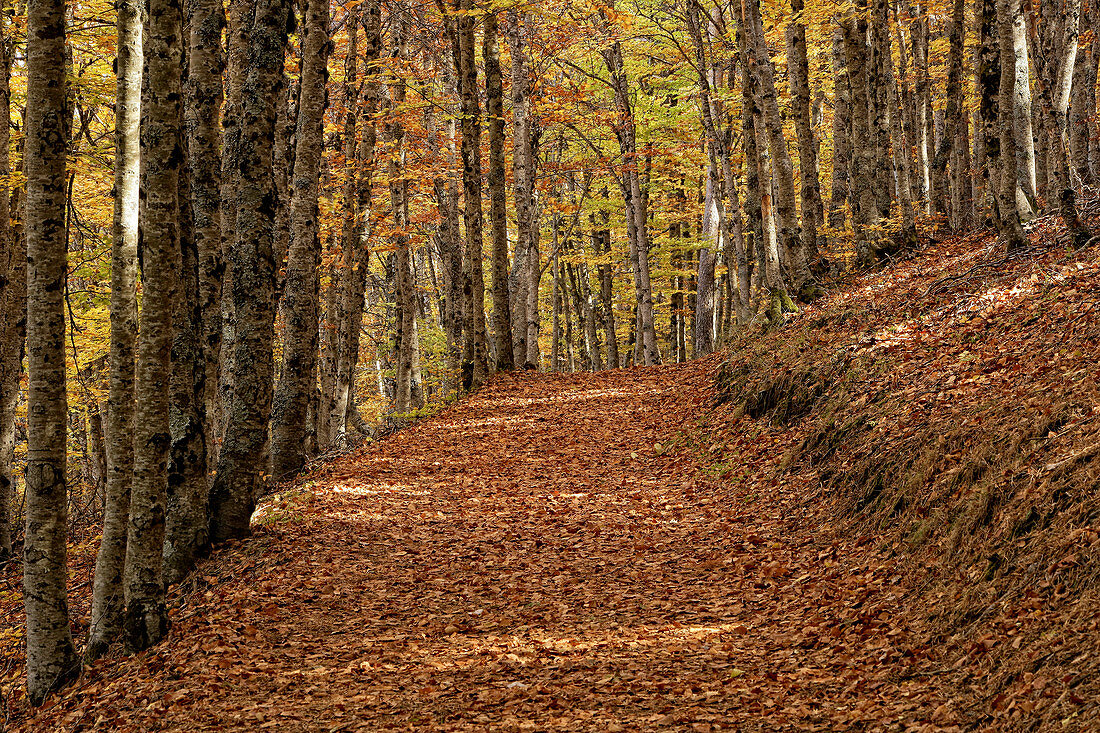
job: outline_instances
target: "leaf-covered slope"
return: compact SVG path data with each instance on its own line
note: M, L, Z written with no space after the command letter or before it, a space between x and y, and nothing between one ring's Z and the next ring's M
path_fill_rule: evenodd
M926 671L958 687L951 706L969 724L997 729L1089 729L1098 724L1095 701L1100 694L1098 575L1100 571L1100 271L1096 244L1075 252L1050 218L1035 223L1029 248L1006 258L990 236L977 235L933 245L918 257L847 284L786 329L763 340L745 339L719 371L721 413L784 433L789 443L780 467L784 481L803 484L829 517L820 526L846 538L864 537L880 547L905 581L913 618L925 617L938 663Z

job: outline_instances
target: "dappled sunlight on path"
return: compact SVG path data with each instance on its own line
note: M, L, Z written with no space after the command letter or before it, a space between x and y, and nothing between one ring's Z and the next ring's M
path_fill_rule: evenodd
M285 490L260 508L253 539L222 551L177 590L170 641L136 660L104 660L28 729L140 731L166 730L303 731L408 730L838 730L859 719L870 728L899 729L930 716L928 678L905 674L914 652L906 629L876 633L900 602L885 573L869 566L852 576L837 573L836 551L817 545L798 521L807 504L798 491L777 483L771 495L747 496L720 489L701 472L700 451L688 446L710 401L710 362L681 366L561 376L505 375L476 395ZM834 624L830 604L862 607L859 623Z

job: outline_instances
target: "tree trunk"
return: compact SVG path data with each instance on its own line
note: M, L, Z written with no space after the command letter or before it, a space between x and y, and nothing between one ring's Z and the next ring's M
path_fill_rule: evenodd
M827 246L827 241L823 241L824 211L820 188L820 179L817 156L818 150L813 129L813 120L811 111L806 31L802 16L804 9L804 0L791 0L792 19L786 30L789 87L798 145L799 167L801 182L800 189L804 244L809 257L816 257L818 252Z
M416 398L419 381L415 373L418 359L416 290L410 239L408 235L408 183L404 173L404 128L396 114L386 126L386 142L389 153L388 170L392 220L394 229L395 263L394 281L396 311L395 315L396 369L394 411L400 415L420 406ZM405 83L401 77L393 77L390 83L391 114L398 112L405 99ZM395 27L396 47L392 57L401 62L405 55L404 27ZM506 329L507 351L511 352L510 332Z
M829 217L829 226L834 229L843 229L847 215L845 207L848 202L850 190L849 174L851 155L850 131L852 126L850 107L850 88L846 57L844 50L842 29L838 27L834 30L832 38L832 60L834 75L833 157Z
M66 456L67 414L64 299L67 262L65 181L69 130L69 115L66 52L66 10L64 0L41 0L28 5L26 69L28 94L25 127L27 279L28 316L27 329L28 404L33 406L27 417L26 515L24 549L24 602L26 614L26 654L28 699L32 705L40 705L48 695L74 678L81 671L70 629L67 602L67 527Z
M232 255L232 300L238 331L232 365L234 392L226 434L211 495L211 541L216 542L247 536L254 505L265 485L267 422L271 412L273 372L272 354L275 286L272 205L274 194L272 170L276 99L281 81L289 11L288 0L257 0L255 20L250 33L250 63L242 97L242 114L236 240Z
M745 155L745 213L752 230L747 235L746 249L755 255L758 291L763 289L763 279L768 276L765 235L765 225L761 191L761 178L762 164L755 122L759 115L755 78L747 64L748 50L747 34L742 22L738 29L738 40L741 63L742 93L742 125ZM779 282L768 282L769 289L786 288L781 278ZM756 311L756 303L750 303L750 310ZM845 199L847 195L845 182Z
M234 392L233 381L237 326L232 289L234 256L240 185L239 174L243 149L242 142L242 96L249 65L250 38L256 7L256 0L229 0L227 11L225 97L222 113L222 159L220 223L221 227L223 267L221 308L220 373L216 414L212 416L219 453L224 443Z
M124 573L125 600L124 635L127 648L135 653L159 642L166 633L168 624L162 566L165 532L165 512L171 439L169 424L171 352L174 335L173 314L179 265L179 169L182 158L180 129L181 111L181 5L179 0L150 0L144 47L142 154L142 253L143 297L140 319L135 380L134 478L132 487Z
M597 272L600 285L600 289L607 356L607 363L609 368L617 368L621 365L617 339L613 292L613 278L610 260L611 248L611 232L607 225L609 218L608 212L601 212L603 228L593 236L593 246L595 255L598 259Z
M507 33L512 61L512 93L514 126L513 149L513 170L517 225L517 259L522 253L527 268L518 276L525 281L518 290L527 298L522 305L514 304L523 312L524 320L518 329L523 331L523 339L515 339L518 344L521 340L525 351L522 362L525 369L538 369L540 361L538 337L540 329L538 293L542 270L538 249L538 215L535 199L535 187L537 162L534 154L532 136L532 119L525 45L520 13L512 8L508 13ZM516 364L521 363L517 353Z
M914 93L916 105L915 120L920 194L926 216L931 214L931 167L933 142L931 121L932 115L931 81L929 74L929 60L930 30L926 10L920 2L917 9L918 16L910 23L910 30L915 78Z
M704 246L699 249L695 315L696 328L693 348L696 356L705 356L713 352L714 344L712 326L714 311L715 283L715 253L720 247L720 213L716 188L720 185L716 180L715 166L712 160L707 170L706 185L701 232L705 242L713 243L713 248Z
M1047 61L1047 67L1052 75L1039 78L1040 93L1046 128L1050 143L1048 165L1052 198L1057 196L1059 214L1076 247L1082 247L1090 238L1090 232L1079 216L1070 167L1067 133L1067 114L1077 53L1081 0L1065 0L1061 22L1062 37L1057 45L1058 53L1056 57ZM1007 0L1017 6L1021 0Z
M1032 121L1032 102L1025 17L1022 3L1013 3L1012 32L1014 68L1014 119L1013 128L1016 139L1015 146L1017 150L1017 178L1021 190L1017 194L1017 207L1022 218L1031 218L1036 212L1033 204L1037 199L1037 183L1036 154ZM953 123L949 116L948 123ZM947 113L950 117L950 108Z
M775 83L774 67L768 55L760 13L759 0L747 0L743 4L745 28L749 43L748 65L755 78L778 192L777 215L779 243L794 290L803 301L810 301L820 293L811 274L796 212L796 199L792 163L784 136Z
M134 373L138 315L136 293L140 173L140 142L139 131L142 77L142 4L138 2L119 2L117 23L118 49L116 60L115 184L110 305L111 334L110 369L106 433L108 465L103 531L98 553L93 585L93 597L86 657L89 662L101 656L121 630L124 601L122 578L133 471L134 433Z
M845 38L845 48L851 88L852 140L853 157L852 170L852 214L857 256L860 264L869 265L876 261L883 246L880 241L882 220L874 195L872 133L869 122L870 106L868 56L866 44L867 24L864 6L858 6L844 16L842 22Z
M948 76L945 94L947 102L945 117L945 132L936 151L931 165L933 210L938 214L946 217L948 213L947 168L957 137L957 127L964 108L964 92L962 80L965 28L965 0L954 0L953 11L949 33Z
M191 203L191 175L188 163L191 157L182 132L184 126L183 111L180 105L179 131L184 152L179 174L178 197L178 288L173 317L175 330L171 353L169 428L171 436L170 463L168 468L163 566L164 584L169 585L181 581L208 546L208 477L206 447L205 379L206 365L201 345L203 331L199 279L199 261Z
M457 0L455 8L462 13L456 20L457 30L454 48L461 110L461 153L463 165L464 219L466 234L463 282L464 315L463 382L466 389L476 389L484 383L488 374L488 354L484 308L484 281L482 267L483 222L482 208L480 142L481 111L478 97L477 68L475 57L475 23L471 13L473 6L472 0Z
M485 64L486 109L489 147L488 170L488 184L490 199L489 214L492 240L491 261L493 311L492 316L493 337L497 354L497 370L511 370L515 366L511 334L511 314L508 286L509 260L508 252L506 178L505 170L503 89L498 40L498 19L495 11L488 11L483 20L483 56Z
M329 40L329 11L327 0L308 0L303 10L301 81L289 218L291 234L286 267L286 286L283 298L283 363L274 402L271 431L272 453L272 476L278 479L296 474L306 462L305 431L309 401L316 387L319 305L316 285L320 261L319 182L321 170Z
M189 39L185 119L185 128L191 184L191 208L193 213L195 247L198 253L199 305L202 321L201 349L205 365L203 409L206 419L207 466L212 469L217 459L218 385L221 378L220 350L222 333L222 280L225 270L222 246L220 189L222 168L218 114L222 104L224 60L220 37L226 20L222 3L216 0L193 0L187 4Z
M653 311L653 299L649 268L647 224L648 216L637 165L636 129L628 81L624 69L620 43L616 40L600 51L609 72L619 117L615 131L625 165L620 184L623 190L632 268L634 275L639 327L639 343L642 351L641 355L646 365L660 364L660 354L657 342ZM605 21L604 34L609 34Z
M995 223L1009 251L1026 245L1016 206L1016 170L1015 155L1012 147L1013 135L1014 74L1005 73L1005 67L1014 68L1011 17L1006 0L983 0L980 15L980 37L979 68L981 111L984 129L985 149L984 175L992 200Z
M1095 0L1091 0L1089 11L1093 16L1095 26L1092 33L1089 45L1089 53L1078 53L1073 72L1072 88L1075 92L1071 97L1068 125L1069 147L1069 156L1072 164L1073 174L1082 184L1091 185L1095 182L1096 178L1090 166L1090 148L1096 145L1090 139L1093 129L1092 117L1096 115L1097 105L1096 91L1100 41L1100 20L1096 9L1100 4ZM1081 24L1084 28L1090 18L1084 17Z
M12 521L11 512L14 489L12 465L14 457L16 409L19 397L26 325L26 286L27 266L24 240L11 225L12 212L9 206L12 191L9 185L11 170L9 147L10 141L10 77L12 58L12 43L8 25L7 2L0 2L0 562L6 560L12 553Z
M443 387L445 392L457 392L460 387L462 331L463 323L462 298L462 246L459 217L458 188L454 171L456 156L456 127L454 110L448 110L445 120L444 138L446 143L442 166L434 180L434 190L438 205L440 226L438 238L443 286L442 298L443 302L442 314L443 328L446 338ZM444 62L441 69L443 92L446 97L453 98L455 93L453 65Z

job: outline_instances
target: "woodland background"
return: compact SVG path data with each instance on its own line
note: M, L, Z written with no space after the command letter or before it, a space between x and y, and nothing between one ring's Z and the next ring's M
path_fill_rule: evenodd
M65 601L65 527L103 523L87 654L96 657L123 631L131 650L155 644L166 631L165 585L183 578L212 543L246 536L255 503L275 479L293 477L314 457L393 428L510 368L570 372L682 361L708 354L739 335L779 328L846 269L888 263L948 234L993 226L1008 253L1027 247L1027 223L1045 211L1057 213L1077 248L1091 241L1076 199L1100 177L1100 130L1097 119L1100 9L1093 0L948 2L539 3L525 4L351 2L335 5L268 0L58 3L4 4L0 144L0 389L0 546L10 554L25 524L24 552L41 552L42 564L27 563L28 616L44 636L28 636L31 698L36 701L77 669ZM25 490L18 478L48 442L52 480Z

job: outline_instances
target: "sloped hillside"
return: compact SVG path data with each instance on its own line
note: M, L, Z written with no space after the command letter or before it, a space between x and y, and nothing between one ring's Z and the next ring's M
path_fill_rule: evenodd
M919 255L845 284L776 333L739 340L716 374L718 407L708 418L712 451L722 453L731 473L744 472L742 454L771 467L747 482L779 482L803 488L801 507L788 518L815 526L820 535L874 548L891 573L903 577L909 622L924 620L931 660L913 661L918 674L940 677L959 692L941 710L941 721L956 716L970 726L998 730L1095 730L1100 724L1095 701L1100 698L1100 456L1100 248L1094 243L1074 251L1055 219L1047 217L1030 227L1030 246L1007 257L988 233L931 244ZM1088 204L1095 232L1096 199Z

